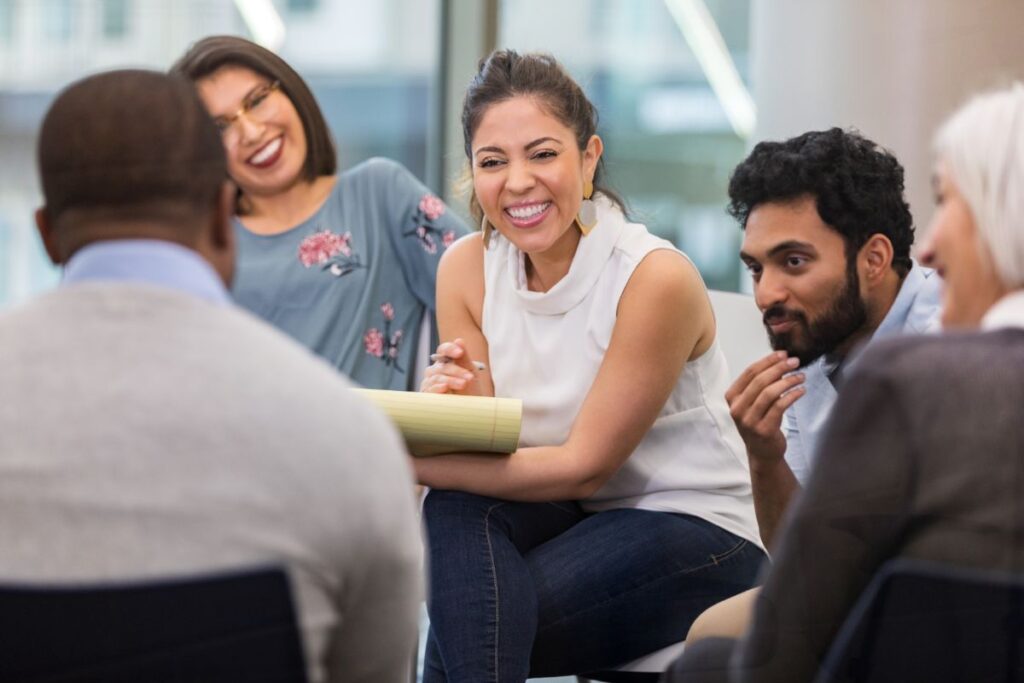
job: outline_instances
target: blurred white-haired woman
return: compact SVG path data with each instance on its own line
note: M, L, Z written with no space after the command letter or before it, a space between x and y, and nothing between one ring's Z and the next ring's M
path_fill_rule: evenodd
M1012 315L1024 324L1024 216L1024 85L1017 83L1010 88L977 97L954 114L940 130L936 138L937 163L934 178L937 208L923 257L925 262L936 267L944 279L943 325L948 328L987 327L993 318L1001 321Z

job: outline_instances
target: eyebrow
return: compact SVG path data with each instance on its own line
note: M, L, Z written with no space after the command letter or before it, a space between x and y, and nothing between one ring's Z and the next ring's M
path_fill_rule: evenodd
M779 254L779 253L794 250L802 250L817 254L817 250L813 244L796 240L789 240L777 244L767 251L766 256L770 258ZM746 252L741 250L740 255L741 260L748 262L757 262L757 259L750 255Z
M545 136L532 141L524 146L524 149L528 151L546 142L553 142L561 145L565 145L559 140L549 136ZM505 151L501 148L496 146L486 146L477 149L475 152L477 155L484 152L489 152L502 153Z
M531 142L524 147L525 150L529 150L546 142L553 142L558 144L562 144L561 141L555 138L547 136L539 138Z
M781 243L771 248L766 254L770 257L774 256L782 252L796 250L803 250L817 253L817 250L813 244L796 240L790 240Z

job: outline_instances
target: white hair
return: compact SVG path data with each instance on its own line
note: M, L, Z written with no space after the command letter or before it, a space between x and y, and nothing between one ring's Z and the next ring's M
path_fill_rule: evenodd
M981 245L990 255L997 275L1009 289L1024 287L1024 84L1017 82L1008 88L975 97L953 114L941 127L936 137L936 153L972 212Z

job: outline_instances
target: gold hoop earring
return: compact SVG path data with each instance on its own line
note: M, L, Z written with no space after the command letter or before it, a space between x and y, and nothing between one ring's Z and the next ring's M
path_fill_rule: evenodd
M584 182L583 197L575 220L583 236L588 235L598 222L597 209L595 202L591 200L594 190L592 181L589 180Z
M481 220L480 227L483 244L485 248L489 247L489 243L493 227L487 219L486 215L483 215Z

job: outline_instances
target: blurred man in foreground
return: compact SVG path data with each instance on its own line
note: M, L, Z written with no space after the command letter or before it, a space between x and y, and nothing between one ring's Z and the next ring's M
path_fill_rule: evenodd
M189 82L150 71L118 71L86 78L59 94L46 116L37 145L45 205L36 215L48 255L66 270L59 289L0 316L0 532L0 580L50 584L133 580L185 576L273 563L288 569L312 681L398 681L405 677L416 635L420 554L410 475L399 438L386 419L353 394L336 373L283 335L230 305L226 287L233 270L234 246L228 218L234 197L219 136Z

